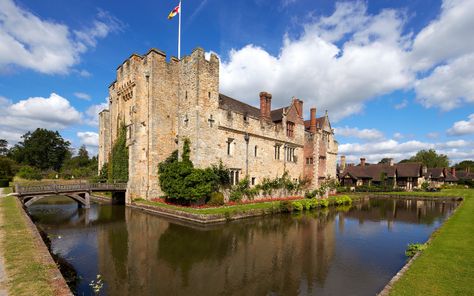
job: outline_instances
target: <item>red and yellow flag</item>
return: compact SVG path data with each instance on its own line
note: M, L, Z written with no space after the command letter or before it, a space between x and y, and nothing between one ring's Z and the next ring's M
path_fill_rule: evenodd
M174 8L170 13L168 16L168 19L171 19L179 13L180 13L180 4Z

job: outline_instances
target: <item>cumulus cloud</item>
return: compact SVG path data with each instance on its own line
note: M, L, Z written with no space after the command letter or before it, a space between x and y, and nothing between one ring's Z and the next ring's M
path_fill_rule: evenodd
M474 113L468 116L468 120L463 120L455 122L452 127L448 129L447 134L451 136L459 136L471 134L474 134Z
M425 107L436 106L446 110L454 108L465 102L472 103L472 76L474 71L468 67L473 64L471 54L474 50L474 39L471 35L471 30L474 26L474 0L445 0L442 5L440 16L417 34L409 33L403 34L406 16L403 10L385 9L376 14L368 13L366 3L361 1L343 2L337 3L333 14L316 18L304 25L304 32L296 38L285 35L278 54L274 54L255 44L249 44L239 49L233 49L228 53L228 58L221 63L221 91L251 104L257 104L259 91L266 90L272 93L274 106L279 107L288 104L291 97L295 96L305 101L305 108L312 106L329 110L333 120L337 120L346 116L360 112L368 100L397 90L414 88L418 99ZM395 108L404 108L408 103L404 101ZM417 77L424 78L417 82Z
M81 92L75 92L74 95L75 96L80 99L84 100L89 101L91 100L91 96L89 94Z
M34 130L37 128L44 128L56 130L61 130L65 128L81 122L82 114L74 108L67 99L57 94L53 93L48 97L33 97L13 103L5 98L0 98L0 116L2 119L0 122L0 138L4 138L11 142L17 142L25 132Z
M77 132L77 134L76 134L80 141L81 145L85 145L87 150L88 150L89 154L93 155L97 155L99 143L99 137L98 133L89 131L85 132Z
M105 109L108 109L108 98L106 98L104 103L96 104L92 105L86 110L85 115L85 123L92 126L98 126L99 124L99 119L98 114Z
M407 108L408 102L409 101L405 99L400 103L395 105L394 108L397 110L404 109L406 106Z
M379 140L383 138L384 136L382 132L376 129L364 129L352 128L345 126L347 127L336 127L335 129L335 133L337 136L348 137L353 137L371 141L375 140Z
M437 106L444 110L450 110L460 106L463 102L474 103L474 72L472 66L474 63L474 52L473 54L465 55L445 65L439 66L427 77L416 82L415 88L417 95L417 100L427 107Z
M73 66L79 63L80 55L97 44L97 40L105 37L111 32L119 30L121 23L105 11L99 11L97 17L93 22L92 26L72 32L66 25L50 20L44 20L16 4L11 0L0 0L0 70L14 65L49 74L67 74Z

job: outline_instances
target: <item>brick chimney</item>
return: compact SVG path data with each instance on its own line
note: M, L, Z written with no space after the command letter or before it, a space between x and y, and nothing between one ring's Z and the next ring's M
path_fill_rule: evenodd
M295 97L293 97L293 104L294 104L298 114L301 119L303 116L303 101L300 100Z
M260 115L261 119L271 120L271 114L270 116L271 110L271 101L272 95L266 92L260 92L259 97L260 95Z
M366 160L365 158L360 158L360 166L365 166Z
M346 158L343 154L340 158L340 170L343 171L345 170L346 166Z
M314 107L310 109L310 131L314 133L316 132L316 107L315 109Z
M454 177L456 177L456 172L455 167L451 167L451 175Z

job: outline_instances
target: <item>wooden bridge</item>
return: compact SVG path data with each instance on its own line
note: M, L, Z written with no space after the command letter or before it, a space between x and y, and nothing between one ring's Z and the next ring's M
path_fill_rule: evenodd
M90 195L94 192L101 192L126 193L127 183L81 183L79 184L58 184L26 185L15 185L15 192L26 208L35 202L46 197L57 195L66 196L76 201L80 207L90 208Z

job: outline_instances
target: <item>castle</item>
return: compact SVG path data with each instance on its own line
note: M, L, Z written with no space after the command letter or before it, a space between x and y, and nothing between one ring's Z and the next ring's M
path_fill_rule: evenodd
M196 48L191 55L179 60L173 56L167 63L165 53L152 48L146 55L132 54L117 70L117 79L109 87L109 108L99 113L99 169L108 162L112 147L118 136L120 126L126 126L129 155L129 175L126 202L136 198L152 199L163 195L159 185L158 165L176 150L182 150L184 139L189 138L191 145L191 160L196 167L204 168L222 162L230 171L231 182L235 184L247 176L251 185L256 185L264 178L274 178L288 172L289 177L294 180L309 179L311 188L316 188L324 179L336 177L336 162L338 145L327 114L317 119L315 107L311 109L309 121L303 119L303 101L293 98L287 107L271 110L272 95L266 92L259 93L260 109L219 93L219 58L212 53L208 61L202 48Z

